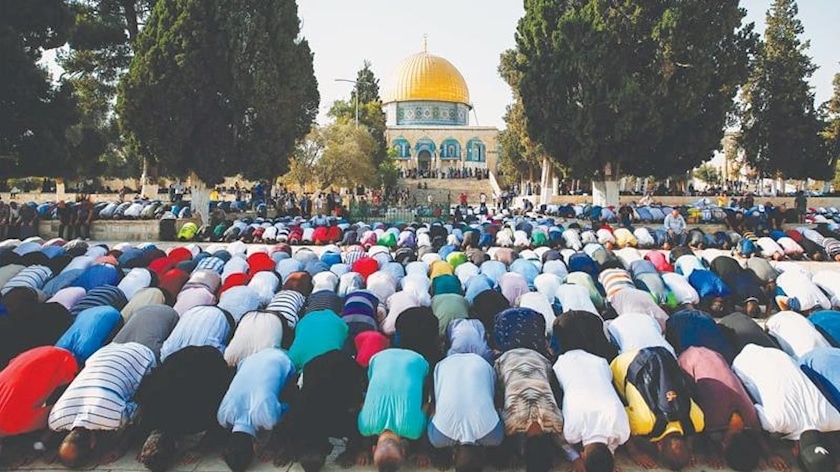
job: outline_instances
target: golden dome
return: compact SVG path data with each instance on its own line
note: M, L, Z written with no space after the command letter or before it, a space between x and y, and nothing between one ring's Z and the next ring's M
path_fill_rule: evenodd
M424 51L413 55L407 58L398 65L391 77L384 96L384 103L404 101L433 101L469 104L469 92L464 78L455 66L447 60Z

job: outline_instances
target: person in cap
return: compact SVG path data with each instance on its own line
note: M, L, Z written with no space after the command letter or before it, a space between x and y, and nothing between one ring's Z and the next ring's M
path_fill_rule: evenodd
M769 443L766 439L752 401L738 378L729 366L728 361L719 353L705 347L692 346L681 352L678 361L680 366L694 381L694 398L704 413L705 431L699 438L705 447L707 460L715 469L723 466L721 459L725 460L727 466L741 472L747 472L757 468L761 459L766 458L775 470L787 470L787 465L784 459L771 451Z
M273 431L287 411L288 405L280 401L281 393L289 384L295 373L295 369L287 354L278 348L267 348L249 356L239 363L236 373L219 407L217 418L220 425L231 433L222 452L223 459L233 472L244 472L253 460L257 431Z
M587 472L612 472L614 468L614 454L617 448L626 442L630 436L630 426L626 412L612 385L612 373L606 359L579 349L565 351L554 364L553 369L562 391L563 434L568 443L583 446L582 461Z
M375 440L376 444L373 450L373 463L380 472L396 471L405 461L409 446L407 442L421 439L425 432L427 420L425 408L430 388L427 378L429 373L429 363L418 353L410 350L394 348L383 351L374 356L368 369L368 386L363 405L358 417L358 430L363 437ZM426 466L428 461L421 453L416 456L418 467Z
M47 427L49 413L52 406L50 400L59 389L69 384L78 371L78 365L72 353L64 349L51 346L42 346L27 351L14 358L0 373L0 455L9 459L6 465L10 466L25 462L31 454L31 443L22 443L16 448L10 448L6 443L10 437L41 431Z
M654 453L665 467L672 470L680 470L688 465L692 456L692 436L704 430L704 414L691 396L692 386L679 366L672 352L660 346L622 353L612 361L613 384L625 404L631 431L631 439L626 443L627 451L636 463L645 468L653 468L656 464Z

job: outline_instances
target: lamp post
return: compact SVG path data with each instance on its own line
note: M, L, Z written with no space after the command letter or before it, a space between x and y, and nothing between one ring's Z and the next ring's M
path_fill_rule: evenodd
M355 95L355 124L358 128L359 120L359 95L358 84L363 83L367 83L353 80L337 78L338 79L333 79L337 82L344 82L351 83L357 86L357 89Z

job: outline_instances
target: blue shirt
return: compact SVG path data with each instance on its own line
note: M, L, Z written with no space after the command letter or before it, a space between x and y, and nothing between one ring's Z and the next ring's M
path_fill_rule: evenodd
M835 408L840 409L840 349L834 348L817 348L803 356L800 360L800 365L805 374L812 380L827 399Z
M734 359L736 353L721 331L712 317L708 314L699 310L687 309L671 314L666 323L666 338L679 354L691 347L704 347L719 353L730 365Z
M365 437L378 436L388 429L404 439L417 440L425 433L427 418L423 410L424 396L424 383L429 371L429 363L419 354L410 350L391 348L378 353L372 358L368 369L369 383L363 407L358 417L358 428L361 435Z
M170 335L163 343L160 353L161 361L163 361L172 354L188 346L211 346L223 353L229 340L232 329L232 323L220 308L213 306L197 306L190 309L183 314Z
M111 333L122 319L121 313L111 306L101 306L84 310L77 315L73 323L55 344L56 347L63 348L73 353L79 365L83 364L87 359L103 346Z
M251 355L241 361L231 384L220 405L217 415L217 419L220 425L235 432L242 432L255 437L258 430L272 430L288 409L288 405L279 401L280 392L296 371L286 352L276 348L268 348Z
M825 338L833 347L840 348L840 312L832 310L821 310L812 314L807 318Z

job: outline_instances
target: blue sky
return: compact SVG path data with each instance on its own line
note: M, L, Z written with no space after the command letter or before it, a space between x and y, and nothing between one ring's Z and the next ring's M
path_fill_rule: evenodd
M315 71L321 95L321 122L325 121L324 114L334 100L348 97L353 84L334 82L336 78L353 78L365 59L371 60L382 87L395 66L405 57L422 50L423 34L429 34L428 46L431 53L445 57L458 67L466 79L480 125L505 126L502 118L506 105L512 100L509 88L496 72L501 51L514 46L514 34L517 22L523 13L523 2L519 0L430 0L418 1L396 0L299 0L299 12L303 25L303 32L315 53ZM840 0L799 0L800 17L805 29L804 39L811 40L810 56L820 68L812 79L818 104L828 99L832 92L831 79L840 67ZM773 0L742 0L742 4L748 11L747 21L754 21L759 32L763 31L765 14Z

